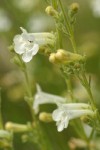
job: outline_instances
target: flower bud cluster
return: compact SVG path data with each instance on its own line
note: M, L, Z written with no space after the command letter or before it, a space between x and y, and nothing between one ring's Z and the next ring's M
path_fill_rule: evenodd
M79 54L72 53L68 51L62 50L64 49L60 49L55 53L51 53L49 59L49 61L53 63L54 64L60 65L62 73L63 73L64 76L65 74L68 75L79 73L84 69L85 57Z

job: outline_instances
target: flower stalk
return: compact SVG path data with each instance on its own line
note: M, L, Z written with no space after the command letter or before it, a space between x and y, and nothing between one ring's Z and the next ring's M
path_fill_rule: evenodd
M61 0L58 0L59 2L60 7L62 11L64 20L65 20L65 25L67 32L68 32L70 41L71 41L74 52L75 53L77 53L77 49L75 40L74 36L74 32L73 32L72 28L68 19L68 15L66 18L66 14L62 4Z

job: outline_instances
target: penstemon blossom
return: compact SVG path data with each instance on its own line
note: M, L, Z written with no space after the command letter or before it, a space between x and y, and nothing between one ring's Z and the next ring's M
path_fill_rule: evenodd
M58 105L66 102L66 99L62 97L58 96L43 92L42 91L39 85L37 85L37 92L34 98L33 108L36 114L39 112L39 105L44 104L46 104L49 103L47 104L52 103Z
M24 28L20 27L21 31L22 29L22 34L18 35L15 36L13 42L14 40L14 49L17 54L22 55L22 60L27 63L27 62L31 61L32 57L37 54L38 50L39 52L39 47L43 45L50 44L50 43L54 43L53 39L54 37L55 36L51 33L28 33Z
M54 109L52 116L53 120L57 122L56 124L57 126L58 131L60 132L65 128L67 128L70 120L73 119L83 116L93 116L94 114L95 113L91 110L89 105L88 104L80 103L71 103L67 104L63 104L59 106L55 111Z

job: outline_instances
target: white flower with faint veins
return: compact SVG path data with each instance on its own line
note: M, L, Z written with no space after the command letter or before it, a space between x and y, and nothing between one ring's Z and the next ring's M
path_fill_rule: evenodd
M66 99L62 97L58 96L43 92L42 91L39 85L37 85L37 92L34 98L33 108L36 114L39 112L39 105L44 104L51 104L49 103L54 104L58 105L66 102Z
M36 55L39 49L39 45L38 44L34 42L34 35L33 35L29 33L27 33L27 31L21 27L22 33L21 35L16 35L14 38L14 49L17 54L22 55L22 60L27 63L28 62L31 60L34 55Z
M86 115L91 116L95 115L93 114L95 113L91 110L89 105L88 104L80 103L70 103L68 104L62 104L61 107L60 105L58 109L54 110L52 116L53 120L57 122L56 124L57 126L58 131L60 132L65 128L67 128L70 120L83 116L88 116Z
M47 32L39 33L28 33L25 29L24 30L21 26L22 34L18 35L17 34L14 38L14 49L17 54L22 55L22 60L27 63L28 62L31 60L34 55L36 55L40 47L47 45L49 45L54 46L55 42L55 38L56 38L54 34L52 33Z

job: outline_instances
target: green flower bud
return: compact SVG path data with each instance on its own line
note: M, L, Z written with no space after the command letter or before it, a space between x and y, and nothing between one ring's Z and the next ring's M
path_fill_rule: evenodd
M41 114L40 112L39 119L41 121L46 122L49 123L47 122L52 122L53 121L52 116L52 114L50 113L42 112Z
M56 63L57 61L55 55L55 53L51 53L49 59L50 62L52 63Z
M5 129L9 131L18 132L25 132L30 131L31 127L27 125L17 124L18 123L7 122L5 126Z
M56 52L58 53L52 53L50 57L49 58L50 61L54 63L58 63L61 64L59 63L63 64L67 64L71 62L76 62L84 59L84 57L79 54L72 53L68 51L62 50L64 49L60 49Z
M79 9L79 4L77 3L73 3L70 5L70 9L73 13L77 13L77 12Z
M45 10L48 15L58 18L58 13L52 6L48 6Z
M75 23L76 17L75 16L78 11L79 7L79 4L77 3L72 3L70 6L68 13L69 14L70 22L71 24Z

